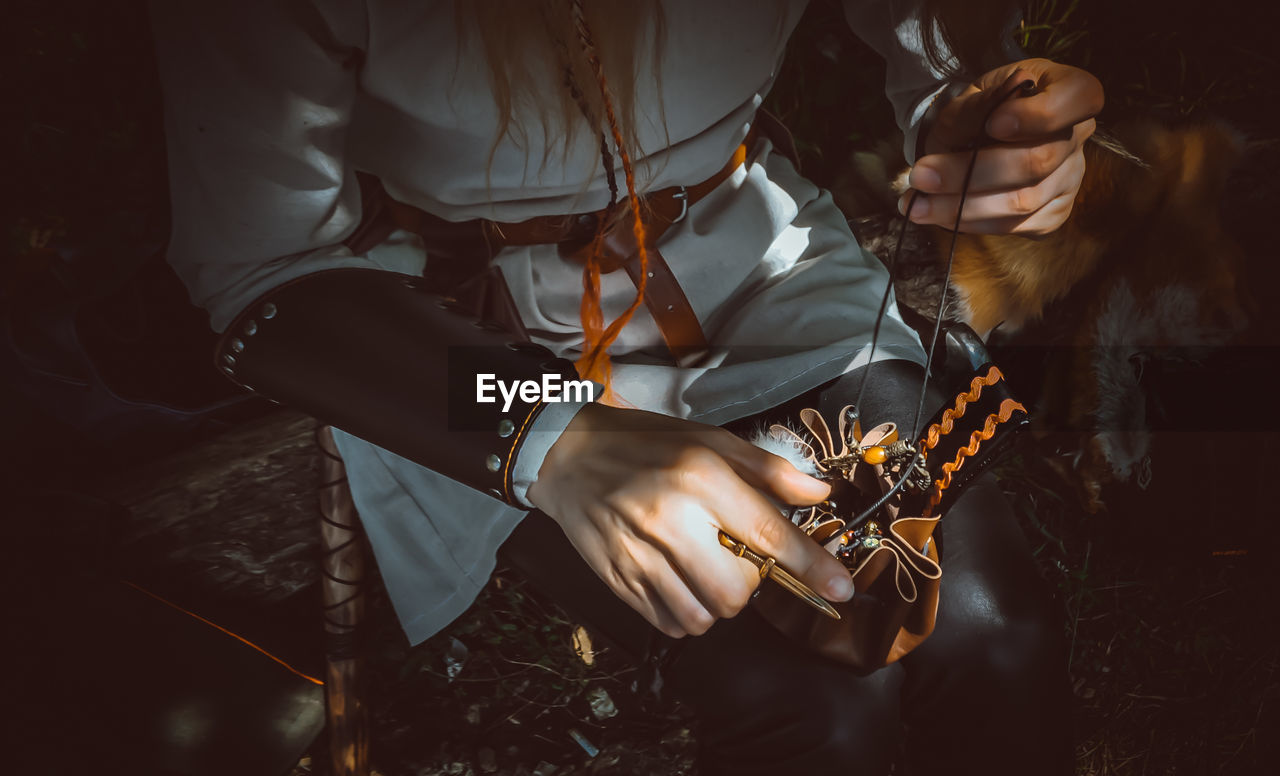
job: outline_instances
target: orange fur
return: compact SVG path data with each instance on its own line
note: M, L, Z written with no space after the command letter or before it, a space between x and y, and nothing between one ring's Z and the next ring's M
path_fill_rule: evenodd
M1233 132L1218 123L1173 129L1148 120L1121 126L1116 134L1132 152L1152 165L1149 171L1096 144L1086 145L1086 174L1071 216L1061 228L1041 239L1009 235L962 235L957 244L952 283L964 308L963 317L983 337L999 324L1008 332L1039 319L1048 304L1063 298L1105 262L1131 259L1110 253L1131 241L1135 229L1143 230L1140 253L1162 252L1163 256L1153 263L1151 282L1165 280L1170 272L1196 279L1210 307L1236 308L1236 257L1223 254L1217 204L1228 173L1240 151L1240 142ZM950 245L945 236L938 244Z

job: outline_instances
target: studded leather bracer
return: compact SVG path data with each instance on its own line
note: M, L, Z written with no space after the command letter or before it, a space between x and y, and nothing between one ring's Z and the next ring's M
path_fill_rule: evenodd
M528 401L531 391L515 396L506 410L500 391L488 391L497 401L477 403L477 377L486 374L511 386L515 381L560 382L578 379L572 364L543 348L509 335L500 325L468 316L455 301L425 291L421 278L375 269L345 268L314 273L282 285L251 303L221 336L215 355L219 368L240 386L313 415L318 419L515 506L511 485L512 469L524 435L543 405L540 400Z

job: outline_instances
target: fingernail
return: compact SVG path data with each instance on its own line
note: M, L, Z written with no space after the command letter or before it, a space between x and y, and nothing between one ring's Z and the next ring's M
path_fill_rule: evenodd
M910 186L915 189L923 191L937 191L941 189L941 179L939 173L931 167L918 165L912 169L909 178Z
M928 215L931 208L930 201L927 195L917 193L909 217L912 220L918 220ZM906 216L906 208L911 195L909 192L899 200L899 212Z
M915 202L912 207L911 216L913 219L928 215L930 208L929 200L926 194L915 192ZM906 208L912 197L913 192L907 192L900 197L897 204L900 215L907 215Z
M1004 113L994 117L988 122L987 133L993 138L1006 138L1014 136L1018 132L1019 126L1018 118L1012 114Z
M827 483L812 476L804 475L809 479L808 483L805 483L805 487L809 489L809 493L819 493L823 495L818 498L826 498L831 491L831 483Z
M829 600L842 602L851 599L854 593L854 587L851 576L847 574L843 574L838 576L831 578L826 585L827 596Z

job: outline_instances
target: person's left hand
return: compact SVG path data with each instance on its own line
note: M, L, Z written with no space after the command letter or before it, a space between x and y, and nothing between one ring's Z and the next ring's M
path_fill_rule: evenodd
M918 193L910 217L914 223L954 226L965 174L973 152L964 149L980 131L981 123L990 109L993 90L1001 88L1018 69L1035 81L1036 89L1032 96L1008 98L993 111L983 128L988 141L978 153L959 229L968 233L1044 235L1060 227L1069 216L1085 172L1083 145L1095 129L1095 117L1105 102L1102 85L1091 73L1044 59L1027 59L988 72L940 110L925 139L925 153L910 171L909 186ZM899 200L899 212L904 211L911 195L910 189Z

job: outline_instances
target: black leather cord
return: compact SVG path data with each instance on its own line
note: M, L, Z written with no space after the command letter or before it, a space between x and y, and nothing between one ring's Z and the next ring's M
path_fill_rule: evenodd
M970 149L971 155L966 169L951 235L945 274L935 318L933 334L929 345L916 413L912 424L911 441L917 441L922 430L920 426L927 395L928 382L931 376L954 263L964 208L980 148L976 145ZM892 257L887 266L889 276L874 327L867 368L867 374L860 386L855 408L862 407L863 392L867 386L881 327L893 286L893 274L902 249L911 211L919 192L912 190ZM923 450L917 450L909 463L902 467L903 474L885 494L864 511L844 524L844 530L856 528L869 519L902 490L908 480L907 473L923 460ZM994 112L1010 98L1029 94L1035 85L1033 81L1025 80L1013 85L990 109L984 117L984 127Z

